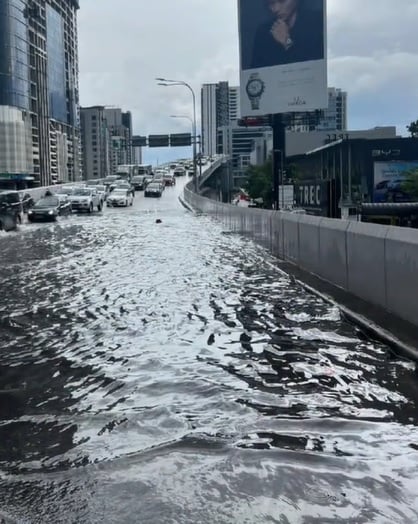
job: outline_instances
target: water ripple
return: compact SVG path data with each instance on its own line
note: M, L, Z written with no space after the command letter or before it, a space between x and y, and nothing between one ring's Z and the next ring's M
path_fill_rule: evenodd
M0 342L3 357L0 366L0 517L26 523L62 522L99 523L141 522L154 523L373 523L414 523L418 518L417 486L418 458L417 403L418 393L415 365L395 357L386 345L368 339L341 317L339 309L304 291L295 281L275 269L273 260L264 250L245 239L231 235L205 216L191 216L176 203L177 189L167 190L162 202L149 202L139 195L133 210L110 210L101 217L74 217L55 226L27 226L18 233L0 237ZM162 227L155 225L155 216L163 217Z

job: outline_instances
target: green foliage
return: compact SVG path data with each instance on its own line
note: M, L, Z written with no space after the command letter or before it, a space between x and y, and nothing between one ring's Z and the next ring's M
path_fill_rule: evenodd
M302 181L304 177L298 166L296 164L292 163L293 164L288 164L286 168L286 178L287 180L291 180L293 182L298 182Z
M411 137L417 138L418 136L418 120L410 123L407 127L408 132L410 133Z
M412 169L406 173L406 177L404 182L402 183L402 187L403 191L413 198L414 200L418 200L418 168L414 168L416 169Z
M247 171L248 177L245 188L252 199L256 199L263 198L264 207L271 209L273 201L273 184L272 161L270 158L263 166L250 166Z

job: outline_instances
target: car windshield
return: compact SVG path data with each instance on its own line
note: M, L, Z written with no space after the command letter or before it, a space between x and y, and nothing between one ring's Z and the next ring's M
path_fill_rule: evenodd
M155 183L153 183L149 185L148 188L153 189L159 189L160 187L160 185Z
M86 188L77 188L73 191L73 195L80 196L91 196L93 192L92 189Z
M125 196L127 195L127 191L124 189L115 189L113 193L114 195L121 196Z
M106 187L102 185L97 185L99 186L96 186L97 191L101 192L105 192L106 191Z
M72 194L73 192L73 188L61 188L55 191L57 195L65 195L67 196Z
M36 208L55 207L59 205L59 200L57 197L51 196L53 197L48 197L40 199L35 205L34 207Z

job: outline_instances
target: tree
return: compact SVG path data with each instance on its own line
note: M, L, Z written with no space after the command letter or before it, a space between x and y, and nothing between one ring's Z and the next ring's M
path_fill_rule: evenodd
M402 184L402 190L410 197L415 201L418 201L418 168L415 168L408 171L405 175L405 179Z
M250 166L247 171L248 177L246 184L246 189L251 199L263 199L263 204L265 208L272 209L273 199L273 184L272 161L270 157L269 160L264 164L260 166Z
M410 123L407 127L408 132L410 133L411 137L416 138L418 138L418 120Z

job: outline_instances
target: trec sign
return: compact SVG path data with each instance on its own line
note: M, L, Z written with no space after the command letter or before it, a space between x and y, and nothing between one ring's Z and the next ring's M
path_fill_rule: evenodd
M294 188L295 202L296 206L305 209L313 214L324 216L328 216L329 210L329 182L325 181L306 181L294 184Z

